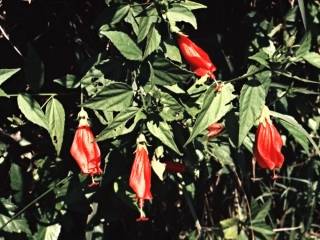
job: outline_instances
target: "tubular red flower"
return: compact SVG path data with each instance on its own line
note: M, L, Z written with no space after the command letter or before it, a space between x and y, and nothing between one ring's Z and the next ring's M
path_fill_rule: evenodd
M170 173L181 173L185 172L186 168L186 167L183 163L179 163L170 161L166 161L165 164L166 164L165 168L165 172L166 171Z
M284 157L281 151L282 145L283 147L283 142L280 135L278 131L272 123L270 119L268 119L264 122L266 123L260 122L256 134L255 141L254 156L258 164L262 168L266 168L271 170L276 169L281 167L284 161Z
M129 180L129 185L133 190L136 194L138 200L140 211L140 218L137 219L137 221L143 221L148 220L145 215L142 209L144 204L144 200L152 200L151 187L151 167L147 149L145 143L138 141L137 146L135 153L135 158L133 163Z
M70 151L70 153L77 163L82 173L87 174L94 175L103 173L100 167L101 157L100 149L97 143L96 143L94 135L87 121L87 116L86 112L82 110L79 114L79 116L81 119L78 127L75 133L74 139Z
M184 58L190 65L192 70L196 75L201 77L207 74L212 78L215 78L213 73L216 69L215 65L212 63L207 53L193 42L185 35L181 34L179 34L177 40L178 45L181 53Z
M207 136L209 137L213 137L216 136L222 132L224 128L224 125L220 123L214 123L210 125L209 125L208 129L207 127L208 132Z

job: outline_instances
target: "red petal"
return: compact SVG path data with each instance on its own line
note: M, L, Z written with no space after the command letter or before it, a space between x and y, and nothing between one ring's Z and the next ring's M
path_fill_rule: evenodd
M221 133L224 128L224 125L220 123L214 123L210 125L207 130L208 130L208 137L212 137L216 136L220 133Z
M216 68L211 61L207 53L193 42L186 36L180 34L177 40L181 53L185 59L191 66L196 75L200 76L204 76L204 75L209 73L209 74L216 70Z
M271 143L271 133L268 124L264 127L262 123L260 123L257 130L256 135L255 157L259 166L262 168L274 169L275 165L270 156L272 144Z
M133 189L136 194L138 199L145 199L150 200L152 199L151 188L151 167L149 159L147 149L143 146L138 146L136 151L135 153L135 157L131 171L129 182L130 187Z
M94 136L89 126L80 126L76 131L73 142L71 147L70 152L72 156L76 161L80 168L83 173L88 174L98 174L102 172L100 168L101 155L99 147L95 140Z
M262 168L267 168L271 170L275 168L279 168L283 165L284 157L281 151L283 144L281 137L279 133L273 124L266 120L265 127L261 122L259 125L256 134L255 146L254 155L257 161L258 165Z
M284 161L284 157L282 153L281 154L281 149L283 145L283 140L282 142L281 136L278 131L275 127L275 126L271 124L271 131L273 142L273 156L274 162L276 166L274 167L278 168L282 168L281 167Z

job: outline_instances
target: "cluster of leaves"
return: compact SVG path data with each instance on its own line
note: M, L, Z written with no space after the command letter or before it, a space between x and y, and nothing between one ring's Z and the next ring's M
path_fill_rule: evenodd
M44 70L46 66L32 44L27 45L22 68L0 69L0 103L3 108L11 107L1 115L0 142L0 170L4 180L1 184L0 217L0 233L6 239L42 239L46 240L67 239L102 239L106 238L127 239L135 238L202 239L316 239L320 235L319 217L320 137L319 133L320 35L319 29L320 13L318 1L284 3L257 1L239 3L233 10L245 8L243 20L248 24L247 48L241 51L245 57L239 67L240 76L234 75L232 62L239 62L226 43L225 49L213 49L226 57L213 62L218 66L217 81L196 78L182 58L176 43L176 31L182 31L193 36L198 28L196 14L210 13L215 7L188 0L157 0L141 2L135 1L108 0L97 7L102 11L91 26L96 37L94 50L75 51L79 72L64 71L65 77L47 81ZM137 207L134 195L127 185L137 137L142 132L147 137L150 159L158 148L164 149L163 160L183 163L187 170L182 174L167 174L163 182L153 173L152 186L153 200L146 210L152 221L145 223L136 223ZM89 113L104 159L101 183L97 189L87 189L88 179L80 174L68 152L76 124L76 114L83 106ZM255 126L265 104L271 109L272 118L285 140L285 163L276 180L272 180L270 172L252 166ZM222 121L226 130L216 138L207 138L208 125ZM67 31L76 35L83 23L77 12ZM16 45L1 26L3 38L17 54L22 54ZM85 40L75 37L75 42L83 48ZM218 39L227 40L227 35L217 33ZM277 14L276 7L283 7L281 14ZM204 44L203 48L208 50L214 46ZM24 83L9 85L17 79ZM218 91L214 90L218 83L223 87ZM269 9L272 14L265 15L265 9ZM31 6L39 3L31 1ZM231 74L233 79L225 79Z

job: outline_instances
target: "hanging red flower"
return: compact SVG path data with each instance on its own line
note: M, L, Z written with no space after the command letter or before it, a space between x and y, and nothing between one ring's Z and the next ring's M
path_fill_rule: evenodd
M146 144L146 140L143 134L140 134L137 140L137 147L135 153L135 158L132 167L129 182L130 186L136 194L138 201L140 212L140 216L136 221L144 221L148 220L143 211L144 200L152 200L151 187L151 167L147 149Z
M215 66L211 61L207 53L202 49L198 46L185 35L183 34L179 34L177 40L178 45L181 53L184 58L190 65L192 70L196 75L201 77L207 75L213 79L215 78L213 72L217 70Z
M96 143L94 135L88 122L88 114L82 109L78 115L79 119L80 119L78 127L75 133L73 142L70 151L71 154L77 163L80 169L83 174L90 174L91 176L103 173L100 167L101 157L100 150L98 144Z
M166 164L165 168L165 172L166 171L170 173L182 173L186 171L186 166L182 163L175 162L171 161L166 161L165 164Z
M260 167L272 170L277 169L281 167L284 161L284 157L281 151L282 145L283 147L283 142L280 135L278 131L271 121L269 114L269 110L266 106L262 112L262 113L256 134L255 141L254 156L257 162Z
M207 127L208 132L207 136L210 138L211 137L217 136L219 134L223 131L224 127L224 125L220 123L214 123L210 125L209 125L208 129Z

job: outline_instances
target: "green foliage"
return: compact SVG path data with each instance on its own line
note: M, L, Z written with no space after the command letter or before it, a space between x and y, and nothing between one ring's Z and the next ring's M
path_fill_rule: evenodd
M0 119L0 172L3 179L0 185L0 239L12 240L115 239L195 239L286 240L315 239L319 238L320 168L319 132L320 120L320 74L319 33L320 11L318 1L234 1L204 1L176 0L132 1L122 0L68 1L62 4L30 0L0 4L1 31L0 86L0 103L2 111ZM144 201L144 210L150 222L134 222L139 213L137 200L128 182L139 133L146 137L146 145L152 165L158 164L165 171L161 180L152 172L152 202ZM81 175L69 152L78 122L77 116L82 107L87 111L90 124L101 151L103 173L98 176ZM279 131L284 143L282 150L285 158L283 166L274 172L261 168L254 158L256 127L265 104L269 108L272 122ZM195 76L193 68L181 54L176 41L178 32L184 33L201 48L206 50L216 68L215 79ZM209 126L214 123L222 124L225 128L215 136L209 138ZM170 168L170 164L184 167L182 171ZM100 184L90 188L91 177Z

